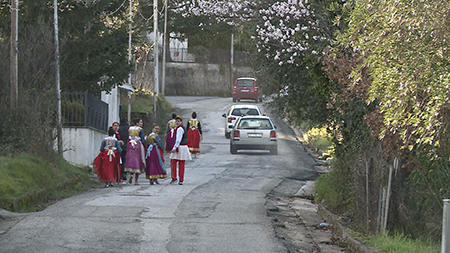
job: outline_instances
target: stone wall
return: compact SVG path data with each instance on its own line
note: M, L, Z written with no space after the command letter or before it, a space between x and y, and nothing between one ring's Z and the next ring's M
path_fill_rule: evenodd
M247 67L233 67L233 78L230 77L229 65L211 64L187 63L176 63L170 62L166 64L166 84L164 90L165 95L216 96L231 96L235 79L239 77L255 77L251 68ZM146 66L142 67L134 74L133 79L134 86L139 89L153 91L153 62L147 62ZM160 90L162 93L162 80L160 77Z

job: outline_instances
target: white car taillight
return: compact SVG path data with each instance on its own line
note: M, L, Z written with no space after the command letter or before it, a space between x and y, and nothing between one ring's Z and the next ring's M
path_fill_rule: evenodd
M271 130L270 133L270 138L272 139L277 138L276 133L276 131L275 130Z

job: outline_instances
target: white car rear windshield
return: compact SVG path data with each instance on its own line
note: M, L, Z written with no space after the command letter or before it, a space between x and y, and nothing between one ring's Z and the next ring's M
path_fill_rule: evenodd
M251 108L241 108L239 109L235 109L232 111L232 115L238 116L251 115L260 115L257 109Z
M272 125L269 119L242 119L239 124L238 127L238 129L273 129Z

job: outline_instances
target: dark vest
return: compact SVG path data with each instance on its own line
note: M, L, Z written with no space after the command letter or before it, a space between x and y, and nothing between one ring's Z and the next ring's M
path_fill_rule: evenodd
M184 131L184 133L181 140L180 145L187 145L188 143L187 139L188 133L189 132L187 132L185 127L181 125L180 127L182 127Z

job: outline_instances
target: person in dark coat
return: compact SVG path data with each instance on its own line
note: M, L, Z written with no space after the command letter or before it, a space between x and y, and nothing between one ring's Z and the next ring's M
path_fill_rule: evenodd
M119 130L119 134L122 140L124 140L124 144L121 146L122 150L121 155L122 162L121 171L121 176L122 180L126 181L127 179L126 174L124 171L126 159L127 142L129 138L129 126L127 117L122 117L120 121Z

